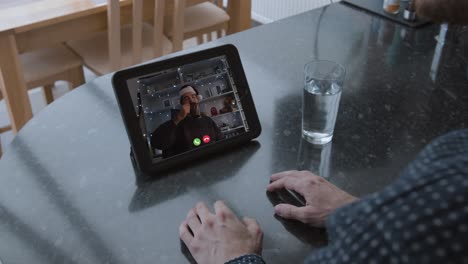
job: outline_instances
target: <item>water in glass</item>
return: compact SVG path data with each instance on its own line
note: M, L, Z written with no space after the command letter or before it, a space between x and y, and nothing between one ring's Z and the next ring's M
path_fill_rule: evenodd
M302 129L304 138L308 141L315 144L324 144L330 142L332 138L342 89L340 85L335 82L328 80L312 80L307 81L304 88L303 101L303 116Z

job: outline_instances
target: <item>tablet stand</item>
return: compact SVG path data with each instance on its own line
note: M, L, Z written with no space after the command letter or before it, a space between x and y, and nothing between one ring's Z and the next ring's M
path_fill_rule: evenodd
M140 170L140 169L135 159L132 148L130 151L130 157L134 171L136 180L135 183L137 186L141 186L142 184L146 182L150 179L150 175L147 174Z

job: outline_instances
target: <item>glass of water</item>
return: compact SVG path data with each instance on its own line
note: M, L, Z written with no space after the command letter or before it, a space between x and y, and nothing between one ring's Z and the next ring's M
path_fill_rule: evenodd
M335 62L322 60L315 60L306 64L304 68L305 82L303 96L302 119L302 136L309 142L315 144L326 144L332 140L339 104L341 93L346 71L343 66Z

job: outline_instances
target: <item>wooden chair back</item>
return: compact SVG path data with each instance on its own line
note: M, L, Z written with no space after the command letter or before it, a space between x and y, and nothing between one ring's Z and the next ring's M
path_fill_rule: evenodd
M81 56L85 65L93 72L98 75L102 75L111 72L159 57L164 54L170 53L174 51L174 46L167 37L163 35L164 19L166 8L170 4L169 10L173 11L174 21L176 25L172 31L176 40L180 39L181 43L183 36L183 19L179 22L176 18L183 17L185 0L132 0L130 5L130 1L107 0L107 31L100 32L85 39L71 41L67 43L75 52ZM143 21L151 17L153 22Z
M196 5L186 6L184 0L181 1L178 8L174 10L175 14L172 17L171 14L166 14L164 26L164 31L167 36L171 38L173 46L173 50L177 51L182 49L182 44L184 39L197 38L197 43L199 44L203 43L203 36L206 35L208 41L211 41L211 33L216 32L217 38L221 37L223 31L227 31L230 18L226 11L224 9L222 0L202 0L196 1ZM173 32L177 33L174 37ZM235 1L243 1L241 0L232 0Z
M121 68L122 55L121 54L121 17L120 10L121 1L117 0L107 0L108 8L108 40L109 62L113 71ZM143 21L143 0L132 0L132 59L134 64L142 63L142 43ZM166 4L166 0L154 0L153 21L152 20L153 27L152 38L154 58L163 55L163 27ZM173 33L176 38L176 40L181 42L183 37L183 21L179 21L182 16L185 4L185 0L169 0L174 2L174 22Z

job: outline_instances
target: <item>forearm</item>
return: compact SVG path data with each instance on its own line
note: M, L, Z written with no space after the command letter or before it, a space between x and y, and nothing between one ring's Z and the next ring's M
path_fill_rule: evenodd
M448 22L458 24L468 23L468 0L413 0L414 4L417 14L422 16L427 17L437 22Z

